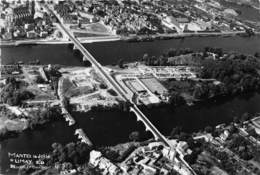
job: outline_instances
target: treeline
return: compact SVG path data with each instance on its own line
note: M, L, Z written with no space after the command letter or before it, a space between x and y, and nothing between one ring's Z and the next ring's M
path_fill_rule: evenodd
M49 81L50 79L50 84L51 88L56 92L54 93L57 93L58 87L58 83L60 76L61 78L61 72L60 74L59 69L60 67L56 65L54 65L47 69L44 69L45 72L48 79Z
M93 175L102 174L99 172L94 168L88 165L90 149L87 144L80 142L72 142L65 145L63 145L59 143L53 143L52 146L52 151L50 154L50 158L47 163L47 168L41 169L40 170L31 168L29 165L27 168L27 166L20 168L18 174L20 175L35 174L33 175L54 174L59 174L62 172L66 174L71 174L68 172L74 168L77 172L73 174L82 174Z
M260 67L259 60L255 57L251 56L247 56L240 54L231 54L222 59L214 60L206 60L202 62L201 78L212 78L222 82L225 86L220 90L225 94L235 94L248 91L258 90L260 86L260 77L258 72ZM204 91L209 91L210 89L206 87Z
M234 53L230 52L231 53L225 53L222 48L206 47L199 51L193 51L192 49L188 48L182 48L178 49L172 48L167 51L161 55L157 57L153 56L149 56L146 52L140 60L142 62L146 65L151 66L164 66L183 65L199 65L205 60L211 59L216 60L224 58L222 57L227 57L231 56L233 57L242 58L242 59L247 57L250 55L246 55ZM260 58L260 53L256 52L253 57Z
M22 82L18 81L14 78L8 78L6 79L6 83L5 85L2 89L0 93L0 99L2 103L6 103L12 106L18 106L22 104L22 101L34 98L34 94L28 91L23 89L22 87L27 85Z
M76 168L77 169L80 165L87 164L89 160L89 154L92 149L85 143L81 142L75 142L77 143L72 142L65 145L64 146L59 143L53 143L52 146L52 151L50 155L50 159L47 164L51 165L49 166L55 165L53 164L59 165L60 168L66 169L68 170Z
M170 66L171 64L168 60L168 58L177 56L189 54L194 53L190 48L183 48L176 50L178 49L171 48L173 49L170 49L166 52L161 55L162 56L157 57L153 56L149 56L148 54L144 54L140 61L144 62L145 65L152 66Z
M124 101L119 101L118 104L114 104L113 106L105 106L101 104L95 105L97 106L93 106L92 105L91 110L96 111L109 111L114 110L125 111L129 111L130 106L131 108L131 103Z
M48 107L43 109L39 109L33 113L36 113L32 116L34 117L29 118L29 122L28 125L29 123L29 128L33 129L34 128L37 126L39 126L50 121L56 119L54 118L58 118L61 114L60 108L58 107Z
M207 99L213 97L221 96L225 96L229 94L233 95L245 92L259 90L260 86L260 78L259 74L260 66L259 57L260 59L260 54L255 52L254 56L252 55L247 55L231 52L225 52L220 48L205 47L202 51L195 52L187 48L178 50L174 49L170 49L165 53L157 58L153 56L151 57L145 54L141 60L143 62L147 65L152 66L163 66L184 65L193 66L195 71L198 73L198 77L204 79L209 79L213 80L215 79L218 81L205 81L193 82L189 80L185 80L185 82L190 85L179 90L178 91L178 87L181 82L179 81L175 82L175 80L171 79L164 82L165 86L170 90L171 96L170 100L174 103L177 101L183 102L181 98L179 98L181 92L187 92L193 97L198 100L203 99Z

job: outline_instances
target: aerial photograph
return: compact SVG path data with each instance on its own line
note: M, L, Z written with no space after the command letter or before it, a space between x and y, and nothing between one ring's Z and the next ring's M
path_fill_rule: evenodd
M260 0L0 0L0 175L260 175Z

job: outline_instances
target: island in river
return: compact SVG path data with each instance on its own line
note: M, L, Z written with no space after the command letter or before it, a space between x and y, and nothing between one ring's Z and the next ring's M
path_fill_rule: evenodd
M117 67L106 66L105 69L119 84L124 89L126 96L139 106L170 105L177 106L185 103L191 105L196 102L213 98L231 96L251 91L258 91L260 86L259 83L259 55L257 52L254 56L231 52L225 52L220 48L213 48L207 47L200 51L193 51L190 49L170 50L162 56L156 57L145 54L139 62L124 64L123 60L119 60ZM3 124L1 127L2 134L8 131L21 130L31 128L35 125L42 124L52 119L52 115L58 116L60 112L68 122L72 126L75 122L72 115L67 115L71 111L80 111L85 112L91 110L117 108L128 111L129 104L121 98L97 72L91 67L63 67L50 65L46 66L32 65L18 65L3 65L1 68L2 73L1 86L1 108ZM35 113L41 113L36 117Z
M171 49L163 55L156 57L145 55L136 63L130 63L126 64L120 60L117 67L108 66L105 68L125 90L127 95L131 95L134 102L140 106L148 106L162 104L171 107L185 103L191 104L203 100L210 100L214 98L239 94L250 91L255 91L259 90L259 66L258 53L253 56L230 52L225 52L221 49L208 47L198 51L193 51L189 49L183 49L177 50ZM61 108L70 109L67 111L86 111L92 109L98 109L106 107L109 110L115 107L122 109L127 110L127 103L124 103L107 83L90 67L62 67L49 65L44 66L30 65L4 65L1 70L5 78L1 79L1 88L3 104L0 112L5 112L5 116L11 115L5 119L6 128L11 130L12 121L26 121L37 125L45 123L45 119L49 117L51 122L53 115L46 112L41 112L45 115L39 115L39 117L31 116L40 105L43 111L52 111L48 108L57 106L59 114L58 113L57 118L61 116Z

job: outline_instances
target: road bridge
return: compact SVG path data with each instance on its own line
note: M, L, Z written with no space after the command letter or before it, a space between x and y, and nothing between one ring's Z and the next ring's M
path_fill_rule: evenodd
M133 101L126 96L124 90L108 72L106 72L102 65L96 60L80 42L73 34L71 34L69 30L65 27L63 23L59 23L61 29L67 34L68 38L72 41L74 45L73 49L78 49L83 55L83 59L88 60L92 65L95 70L100 73L100 74L107 83L112 86L119 96L121 96L125 101L130 103L130 111L134 112L137 117L137 120L140 120L145 125L146 129L152 133L156 140L158 140L165 144L165 146L175 149L180 154L179 150L175 148L173 148L174 146L170 144L169 140L157 130L157 129L148 119L141 111ZM192 173L192 174L196 174L192 169L187 163L186 161L181 158L180 160L181 160ZM52 11L56 16L59 20L59 16L53 11Z
M87 60L90 62L97 72L99 72L102 77L111 85L118 94L118 95L122 97L125 101L130 102L131 105L130 110L136 114L138 120L142 121L144 124L146 128L146 130L150 131L152 133L156 140L159 140L163 142L166 146L171 147L171 146L167 138L160 133L156 128L131 100L125 95L124 91L110 74L104 70L103 66L98 62L96 60L86 49L80 42L80 41L71 34L62 23L60 25L62 30L65 32L74 45L74 49L78 49L83 55L83 59Z

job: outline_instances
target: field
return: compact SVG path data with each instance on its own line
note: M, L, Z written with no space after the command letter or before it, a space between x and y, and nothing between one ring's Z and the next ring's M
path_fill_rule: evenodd
M154 93L156 91L160 94L162 94L166 92L167 92L167 90L159 81L154 78L144 78L140 79L150 91Z
M88 29L94 32L107 33L109 32L107 28L102 24L98 23L94 23L89 25L88 24Z

